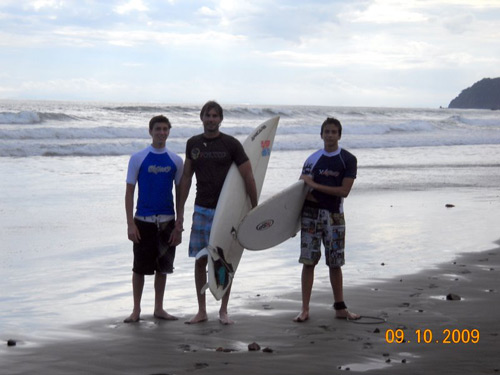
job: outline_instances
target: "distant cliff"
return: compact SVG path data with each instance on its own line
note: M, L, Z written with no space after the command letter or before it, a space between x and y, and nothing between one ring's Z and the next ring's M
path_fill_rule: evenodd
M500 78L496 78L492 79L488 78L484 78L476 83L472 86L462 91L459 96L452 100L447 108L479 109L491 109L500 110Z

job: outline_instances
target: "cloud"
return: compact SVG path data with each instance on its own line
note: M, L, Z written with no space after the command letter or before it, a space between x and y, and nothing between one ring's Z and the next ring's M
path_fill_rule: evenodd
M140 62L125 62L121 65L125 67L136 68L140 68L144 67L144 63Z
M37 80L31 80L23 82L19 85L4 86L0 91L4 97L23 97L33 99L41 97L47 99L66 98L75 99L75 88L77 88L79 98L89 100L93 99L97 96L101 97L111 97L129 89L126 84L120 83L115 83L103 82L95 79L81 78L75 78L71 79Z
M32 1L30 5L35 11L40 11L40 10L45 8L54 9L59 9L64 7L64 1L56 0L35 0L37 1Z
M197 33L181 33L134 29L100 30L91 30L79 28L65 28L52 31L54 35L59 36L61 41L71 45L77 44L83 46L94 46L102 44L108 44L125 47L134 47L144 45L178 46L186 48L190 46L206 45L208 44L215 45L219 43L235 43L244 40L246 37L213 31Z
M216 10L208 7L206 6L202 6L204 7L199 8L197 12L197 14L203 17L220 17L220 13Z
M128 48L151 45L168 46L174 46L184 48L189 48L195 46L216 46L221 45L226 47L230 44L236 44L246 40L246 36L215 31L197 32L193 33L171 32L142 29L132 29L125 27L120 27L114 30L92 29L81 27L60 27L47 32L43 32L32 34L9 34L0 31L0 46L7 47L11 46L35 48L53 47L92 48L108 45L118 46Z
M87 91L112 90L125 88L127 85L114 83L112 84L103 82L95 79L79 78L72 78L74 79L65 80L59 79L44 81L28 81L23 83L21 87L22 89L35 90L59 90L70 91L77 87L81 90Z
M135 11L142 12L146 12L150 9L144 4L143 0L129 0L127 2L115 7L114 10L117 13L121 15L130 13Z
M0 88L11 87L20 95L54 98L58 89L64 99L70 91L64 82L81 85L84 90L71 93L87 97L93 89L96 97L123 99L126 91L128 100L147 100L153 95L134 86L160 84L185 90L169 90L186 101L203 90L199 95L218 94L240 101L289 100L300 104L301 97L311 101L361 101L373 94L383 101L385 91L392 101L399 96L408 101L409 96L400 93L419 93L419 99L437 97L445 87L456 91L485 76L500 76L500 58L496 52L500 33L497 25L500 14L500 3L496 0L334 0L256 0L252 1L226 0L189 1L155 0L3 0L0 5L0 70L10 74L0 76ZM429 95L422 95L426 83ZM335 93L328 90L333 86L337 87Z
M416 23L428 21L428 16L416 8L413 1L385 0L374 0L365 10L356 10L345 16L350 18L352 22L364 22L382 24L407 23Z
M475 21L474 17L470 14L464 14L460 15L457 15L446 19L443 23L446 29L455 34L462 34L471 29L471 26Z
M427 0L428 4L432 4L432 6L455 6L453 5L463 6L469 8L477 8L481 9L488 8L494 8L498 9L500 6L497 0L477 0L473 1L469 0L441 0L435 1Z

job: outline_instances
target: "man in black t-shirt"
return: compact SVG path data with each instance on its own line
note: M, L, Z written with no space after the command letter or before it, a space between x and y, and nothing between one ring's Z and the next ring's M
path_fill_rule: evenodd
M204 132L189 139L186 146L186 157L183 174L180 184L180 191L176 225L178 229L182 229L184 217L184 208L192 182L192 175L196 174L196 194L189 248L189 256L194 257L208 244L212 222L219 197L227 174L234 161L244 181L247 193L251 199L252 207L257 206L257 191L250 162L240 142L232 136L220 132L219 128L223 118L223 111L221 106L213 101L209 101L203 107L200 113L200 118L203 123ZM207 257L201 257L195 261L195 280L199 312L186 323L191 324L203 322L208 319L206 308L206 297L200 291L207 281L206 273ZM230 287L222 299L219 314L219 319L222 324L232 324L233 322L228 315L227 308L230 292Z

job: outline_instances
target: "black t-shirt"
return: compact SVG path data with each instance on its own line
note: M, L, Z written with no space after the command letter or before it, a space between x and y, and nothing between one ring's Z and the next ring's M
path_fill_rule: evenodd
M215 208L228 171L233 162L238 166L249 160L240 142L232 136L222 133L215 138L207 138L202 134L192 137L187 141L186 148L186 158L190 160L196 176L197 184L197 191L195 200L195 204L207 208Z
M357 160L355 156L346 150L340 148L332 153L328 153L323 149L319 150L311 155L306 161L303 166L302 174L311 175L314 181L322 185L333 186L341 186L344 178L351 178L355 179L357 174ZM343 198L326 194L313 189L312 194L318 202L320 207L335 213L343 213Z

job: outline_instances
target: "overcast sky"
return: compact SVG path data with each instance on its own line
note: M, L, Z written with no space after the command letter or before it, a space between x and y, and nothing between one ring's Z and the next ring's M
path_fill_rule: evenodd
M212 98L226 104L297 104L347 106L433 107L445 106L465 88L485 77L500 77L500 0L256 0L252 1L234 0L31 0L0 0L0 99L30 99L184 103L200 103Z

